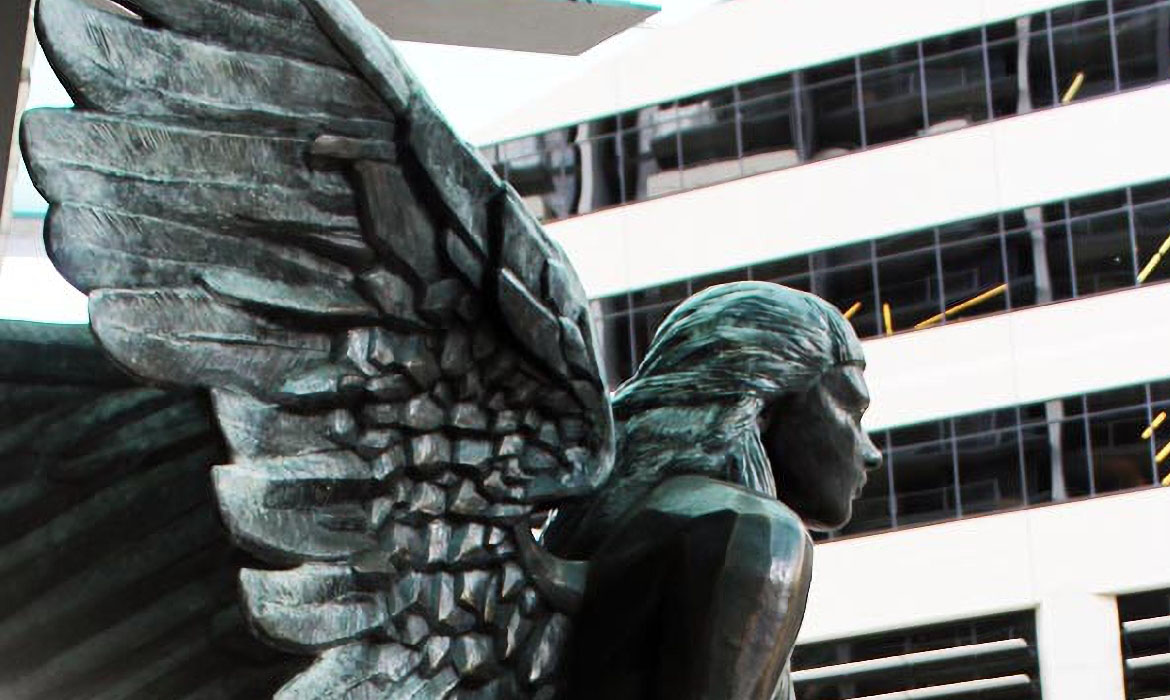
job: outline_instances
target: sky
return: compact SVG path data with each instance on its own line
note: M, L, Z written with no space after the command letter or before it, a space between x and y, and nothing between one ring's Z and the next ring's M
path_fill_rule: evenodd
M396 42L396 46L456 130L465 134L481 129L532 102L561 83L589 69L594 64L644 40L654 28L684 21L701 9L722 0L650 0L663 10L642 24L612 38L580 56L562 56L405 42ZM47 259L11 257L0 261L0 317L57 322L84 322L87 318L85 299L56 274ZM69 98L38 47L32 68L28 108L71 106ZM41 216L46 204L35 191L21 163L13 194L13 210L17 216Z

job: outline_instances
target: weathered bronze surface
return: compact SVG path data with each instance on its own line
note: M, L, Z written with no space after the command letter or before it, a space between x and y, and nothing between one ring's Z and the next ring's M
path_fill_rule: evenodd
M816 297L765 282L725 285L697 294L668 316L636 375L610 397L597 356L587 299L568 260L505 183L449 127L382 35L345 0L124 0L137 19L111 14L80 0L40 0L36 23L41 42L78 108L31 112L22 123L23 149L34 181L51 204L45 237L57 269L90 296L92 332L115 363L147 383L189 387L184 394L141 388L101 365L128 392L189 405L191 425L218 426L172 448L177 456L205 449L187 468L210 483L228 538L245 553L207 574L238 576L242 617L258 638L277 650L223 662L219 637L196 635L208 688L171 682L194 667L179 652L128 682L124 664L74 654L66 642L46 643L45 653L74 675L57 697L253 696L273 689L280 698L783 698L791 694L785 671L809 587L812 548L806 528L838 528L879 454L859 427L868 400L857 336L837 311ZM129 419L103 422L98 406L75 408L102 450L138 454L151 439L173 440L174 426ZM147 591L161 590L147 572L127 571ZM156 610L161 619L192 609L177 601ZM139 497L153 488L136 476L124 488ZM141 535L167 536L167 523L153 520ZM87 517L78 505L64 515L82 527ZM19 569L21 558L0 553L0 566ZM63 466L88 454L54 455Z

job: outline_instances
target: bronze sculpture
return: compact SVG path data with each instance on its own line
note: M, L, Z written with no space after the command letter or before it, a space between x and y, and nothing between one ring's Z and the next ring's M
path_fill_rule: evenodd
M840 527L878 453L859 426L867 401L857 336L837 311L816 297L766 283L714 287L683 303L665 322L638 373L610 400L598 361L584 293L568 261L508 187L453 133L381 35L345 0L117 0L136 17L115 16L78 0L40 0L36 25L47 54L79 107L30 113L23 122L22 141L32 178L52 205L45 229L50 254L66 278L90 295L92 330L115 362L148 381L207 388L229 458L211 471L218 505L235 544L259 560L239 573L243 608L253 631L278 649L315 658L279 689L277 697L461 698L568 697L773 698L790 693L785 672L809 584L811 545L805 527ZM546 522L539 545L528 528Z

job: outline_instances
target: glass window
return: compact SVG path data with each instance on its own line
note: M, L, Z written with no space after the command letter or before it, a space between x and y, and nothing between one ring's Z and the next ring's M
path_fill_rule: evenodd
M1129 216L1127 211L1119 211L1072 220L1069 231L1073 241L1078 295L1086 295L1134 285L1134 264L1129 227Z
M580 198L576 213L586 213L608 206L621 203L623 199L623 180L619 155L620 143L614 129L617 119L607 118L581 126L584 133L579 140L580 156Z
M889 305L893 331L907 330L944 311L939 288L937 249L934 244L934 232L917 233L896 237L878 245L878 289L880 297L879 303ZM905 248L905 252L884 255L885 250Z
M1140 437L1148 422L1143 390L1140 406L1089 416L1093 456L1094 486L1097 493L1121 490L1148 485L1153 482L1153 475L1150 442Z
M1044 242L1042 228L1035 238L1028 229L1012 231L1004 235L1004 243L1008 278L1008 298L1011 308L1021 308L1037 304L1037 272L1035 268L1035 250L1038 244L1042 247ZM1045 271L1045 285L1050 284L1046 269Z
M662 172L681 168L680 186L687 189L732 179L741 175L738 159L740 151L737 129L733 89L729 88L681 100L674 104L659 108L651 142L651 149Z
M923 133L926 125L920 67L917 44L912 44L886 49L863 56L861 62L863 72L861 82L867 145L872 145L914 137Z
M1131 193L1131 201L1135 204L1142 204L1161 201L1170 199L1170 180L1160 180L1133 186L1129 188Z
M1007 291L1000 288L1004 285L1001 240L997 234L978 239L942 246L941 251L945 304L948 309L967 304L966 308L948 314L945 320L949 322L1007 310Z
M1044 220L1050 222L1043 227L1044 235L1043 247L1047 262L1047 270L1049 277L1049 287L1052 301L1071 298L1077 294L1076 277L1073 272L1072 240L1069 235L1069 225L1063 221L1063 206L1058 205L1053 207L1044 207ZM1037 279L1038 289L1044 281Z
M1137 260L1139 271L1144 270L1151 262L1154 256L1170 238L1170 199L1134 207L1134 224L1137 249ZM1163 259L1150 268L1145 279L1146 284L1170 279L1170 259Z
M1021 34L1019 51L1025 55L1027 71L1026 93L1020 95L1020 112L1053 105L1057 103L1060 97L1056 77L1053 72L1052 47L1047 27L1047 16L1042 13L1020 20Z
M808 153L813 160L842 154L859 148L862 144L857 94L855 60L851 58L797 72L801 85L799 92L803 152Z
M1061 464L1053 464L1053 453L1050 447L1050 431L1047 423L1033 424L1020 427L1019 433L1020 459L1022 460L1027 504L1037 504L1052 501L1052 474L1054 467L1059 471Z
M880 311L874 286L874 271L871 252L871 245L867 242L813 254L812 292L825 299L845 313L858 304L849 319L860 338L880 335Z
M1170 78L1170 6L1163 5L1155 7L1149 7L1127 12L1116 6L1115 27L1119 64L1119 76L1122 89L1145 85Z
M674 102L640 110L627 116L623 121L627 125L622 139L623 155L630 154L625 163L628 202L663 195L683 189L680 158L680 114Z
M630 317L627 313L604 316L600 325L598 342L606 369L607 377L611 389L615 388L622 382L633 374L634 362L631 347L631 336Z
M974 29L923 41L924 64L927 98L928 134L944 132L985 120L988 115L987 91L988 87L984 64L982 30Z
M1023 486L1021 479L1016 412L1010 409L983 413L954 419L958 460L960 505L962 514L967 515L1024 506Z
M797 147L797 121L795 117L791 75L785 75L744 84L738 87L744 176L799 165L800 157Z
M1054 460L1062 466L1066 497L1078 497L1095 493L1091 480L1090 457L1086 436L1084 420L1078 416L1053 423L1049 428L1050 447L1054 452ZM1058 498L1060 494L1054 494L1054 498Z
M954 448L949 421L940 421L890 431L890 447L886 457L893 472L896 497L896 515L899 526L949 519L958 516L958 505L955 492L954 473ZM932 438L923 440L928 434Z
M1020 111L1020 94L1019 63L1021 43L1027 44L1028 32L1025 30L1017 34L1017 22L1011 21L987 25L987 48L988 80L990 85L992 117L997 118L1015 114ZM1024 56L1028 55L1025 47Z
M673 308L675 304L664 304L637 310L632 313L630 325L633 336L634 366L640 364L646 353L659 326Z
M1066 95L1079 74L1084 76L1083 83L1074 98L1078 100L1115 91L1115 81L1109 19L1103 16L1085 20L1070 20L1062 26L1057 26L1058 16L1073 13L1087 16L1096 14L1087 10L1088 5L1096 7L1097 3L1082 3L1076 6L1052 11L1054 26L1052 33L1053 50L1055 57L1056 81L1061 96Z

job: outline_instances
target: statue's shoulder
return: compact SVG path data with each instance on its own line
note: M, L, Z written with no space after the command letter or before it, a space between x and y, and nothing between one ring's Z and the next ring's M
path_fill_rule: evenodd
M795 512L777 499L738 485L702 476L680 475L663 480L636 508L638 512L633 519L643 521L666 520L685 528L696 527L698 523L710 523L715 530L727 527L740 530L740 534L755 533L755 540L769 548L769 559L805 563L811 550L811 539L804 524Z

